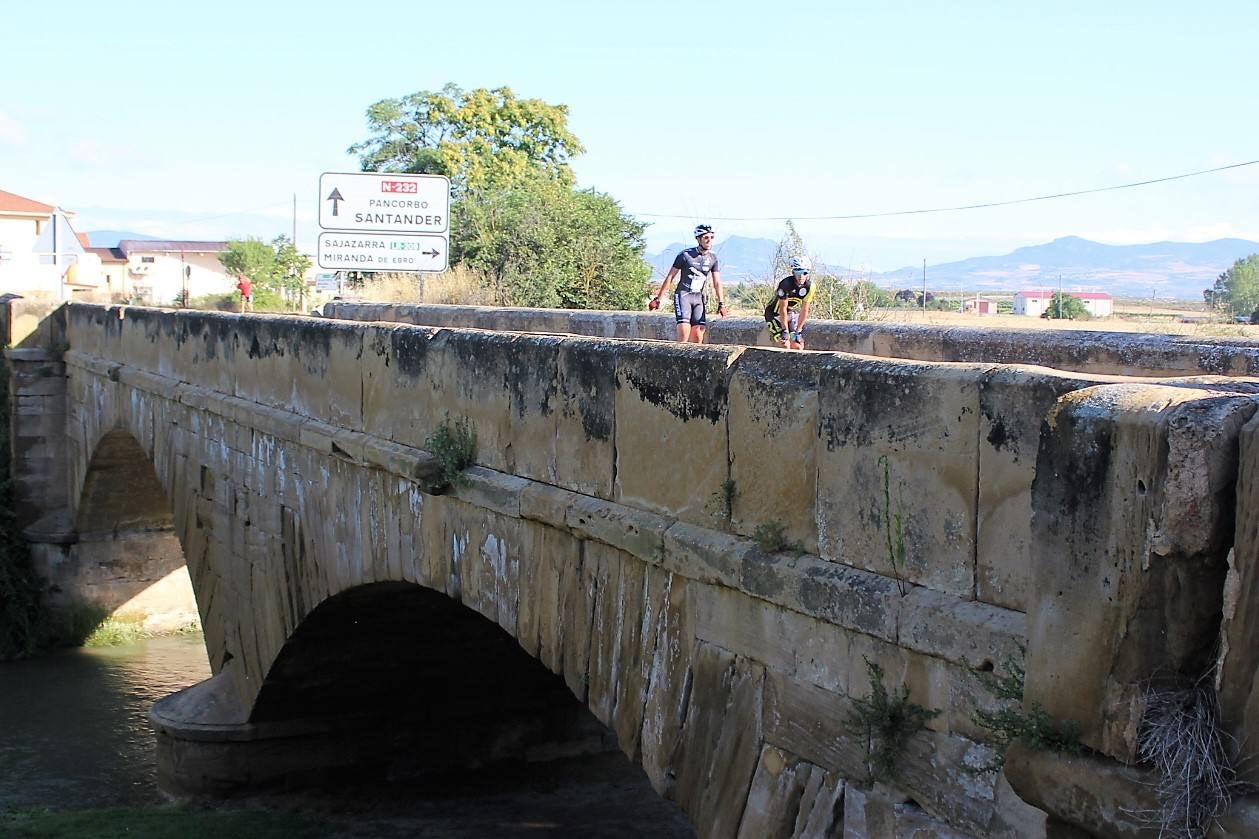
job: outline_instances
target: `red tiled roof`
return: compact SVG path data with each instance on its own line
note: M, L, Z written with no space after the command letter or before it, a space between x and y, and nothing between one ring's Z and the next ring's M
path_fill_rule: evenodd
M0 213L10 213L36 215L45 215L51 213L55 208L51 205L46 204L5 191L0 190Z
M1112 295L1104 292L1087 292L1063 291L1066 295L1080 299L1088 299L1107 300L1112 299ZM1056 292L1043 290L1018 291L1017 294L1021 295L1027 298L1042 298L1051 299Z

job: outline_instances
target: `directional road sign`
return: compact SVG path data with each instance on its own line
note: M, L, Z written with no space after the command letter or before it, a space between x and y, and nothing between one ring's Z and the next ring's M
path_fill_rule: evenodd
M407 234L445 234L449 227L449 179L439 175L364 173L322 173L319 182L319 226L325 230Z
M447 239L440 235L407 235L324 231L319 234L317 245L317 265L324 269L369 271L416 272L441 272L447 269Z

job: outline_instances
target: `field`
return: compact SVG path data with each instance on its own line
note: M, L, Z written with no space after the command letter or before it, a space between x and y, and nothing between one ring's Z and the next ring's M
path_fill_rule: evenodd
M1182 317L1195 317L1192 313L1168 311L1121 312L1107 318L1084 320L1054 320L1008 314L982 315L935 311L925 311L902 308L875 310L868 320L910 324L927 324L939 326L961 326L996 329L1060 329L1104 331L1138 332L1206 337L1248 338L1259 339L1259 326L1216 321L1180 322Z

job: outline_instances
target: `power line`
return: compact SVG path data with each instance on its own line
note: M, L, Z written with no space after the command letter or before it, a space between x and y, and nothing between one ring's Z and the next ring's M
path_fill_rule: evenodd
M1259 159L1218 167L1136 182L1009 200L978 203L947 207L823 216L737 217L708 216L712 221L811 221L864 219L960 211L1007 206L1133 188L1183 179L1259 164ZM655 218L693 218L693 215L650 213L634 213L639 216Z

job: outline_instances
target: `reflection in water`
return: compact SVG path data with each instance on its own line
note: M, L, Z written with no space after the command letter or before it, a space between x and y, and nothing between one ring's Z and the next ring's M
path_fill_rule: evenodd
M117 805L152 805L163 801L156 784L155 740L147 720L148 710L157 699L207 678L210 673L201 635L152 639L121 647L60 650L28 662L0 663L0 811L10 808L86 809ZM607 753L544 764L510 767L446 779L446 783L348 786L336 796L325 790L314 796L290 795L270 801L278 807L318 812L329 824L329 835L387 839L417 835L446 839L568 836L671 839L693 839L695 832L677 805L657 797L642 772L618 754Z
M29 661L0 663L0 806L70 808L156 803L162 799L156 788L154 737L146 716L155 700L207 678L211 674L201 635L151 639L122 647L62 649Z

